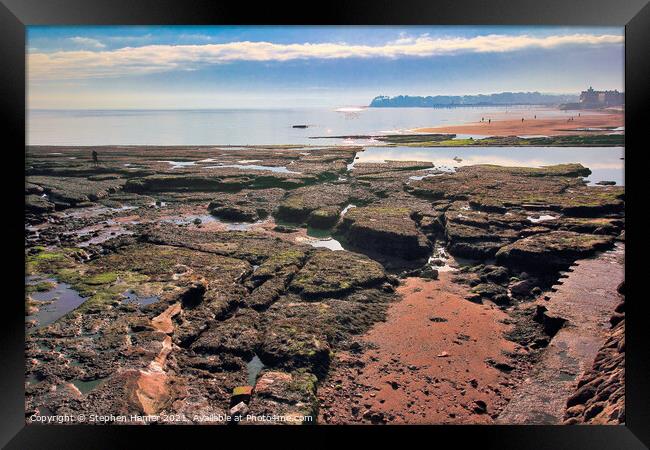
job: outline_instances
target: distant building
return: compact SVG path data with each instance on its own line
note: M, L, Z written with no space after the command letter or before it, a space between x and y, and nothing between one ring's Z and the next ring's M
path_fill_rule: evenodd
M596 91L590 86L589 89L581 93L579 101L582 107L596 107L619 106L624 104L624 94L616 90L604 91Z

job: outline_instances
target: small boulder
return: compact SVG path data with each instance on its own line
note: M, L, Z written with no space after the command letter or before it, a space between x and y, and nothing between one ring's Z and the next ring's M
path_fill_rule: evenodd
M419 276L426 279L437 280L439 275L439 271L429 266L427 266L427 267L421 270Z
M248 407L244 401L238 403L229 410L229 414L232 416L245 416L248 411Z
M473 411L478 414L483 414L487 413L487 405L484 401L480 400L475 400L477 401L474 401Z
M536 287L537 281L533 278L528 278L521 281L513 283L510 287L512 295L521 298L526 298L531 296L532 290ZM541 294L541 288L540 291Z

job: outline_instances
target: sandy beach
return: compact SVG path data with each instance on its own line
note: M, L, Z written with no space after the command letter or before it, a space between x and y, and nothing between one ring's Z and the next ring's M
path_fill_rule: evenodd
M574 115L571 121L567 117L535 118L522 112L521 116L515 119L499 117L491 118L491 124L486 117L484 122L477 122L441 127L431 127L419 128L412 131L427 133L446 133L467 134L491 136L503 136L507 135L528 136L542 135L546 136L555 135L570 135L585 134L585 129L596 128L602 128L602 131L587 130L591 133L609 133L611 128L624 127L624 113L599 113L584 111ZM513 117L514 113L510 113L508 117Z
M516 374L501 372L485 362L491 360L512 364L506 355L516 350L516 344L505 339L504 334L509 328L504 322L508 314L492 306L475 304L466 300L467 288L453 282L450 272L444 272L436 282L412 277L397 289L403 299L391 306L386 321L378 324L363 337L374 348L360 358L361 370L337 361L329 380L336 380L334 389L328 389L327 382L321 391L322 406L321 417L325 423L349 423L362 420L362 415L386 418L392 423L463 423L480 424L491 423L498 412L507 404ZM339 358L357 360L353 355L341 354ZM476 405L486 405L485 411ZM359 414L350 414L357 409Z

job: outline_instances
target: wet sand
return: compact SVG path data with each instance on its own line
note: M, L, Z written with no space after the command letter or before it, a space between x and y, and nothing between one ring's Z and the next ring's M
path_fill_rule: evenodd
M464 299L468 288L451 281L452 273L441 273L438 281L409 278L397 289L403 298L390 307L386 321L373 327L362 339L371 348L361 355L345 352L337 354L334 369L319 390L321 423L339 424L346 423L402 423L419 424L458 423L492 423L498 412L505 407L510 397L519 368L509 373L498 370L485 361L491 359L497 362L512 363L506 353L523 351L502 336L510 327L502 322L508 314L491 305L475 304Z
M508 135L529 136L542 135L546 136L555 135L575 135L589 133L610 133L609 129L601 131L584 131L585 128L615 128L624 126L624 113L599 113L583 111L579 117L577 111L570 122L566 116L547 118L535 118L531 115L523 112L519 115L514 112L492 118L491 124L486 117L485 121L441 127L418 128L412 131L431 133L444 133L467 134L491 136L504 136ZM523 123L520 118L524 118Z

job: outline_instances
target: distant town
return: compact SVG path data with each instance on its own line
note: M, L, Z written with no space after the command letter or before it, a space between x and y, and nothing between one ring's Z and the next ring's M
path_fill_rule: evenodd
M596 91L591 86L586 90L581 92L578 103L569 103L561 105L561 109L597 109L613 107L619 107L624 105L624 93L617 90Z
M616 90L597 91L590 87L579 95L561 94L545 94L538 92L506 92L490 94L455 96L440 95L436 96L415 96L401 95L392 97L388 96L377 96L371 102L369 107L379 108L402 107L427 107L438 108L472 106L536 105L558 105L562 109L596 109L621 106L624 104L624 94Z

